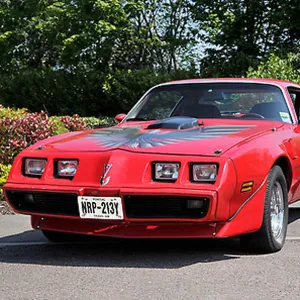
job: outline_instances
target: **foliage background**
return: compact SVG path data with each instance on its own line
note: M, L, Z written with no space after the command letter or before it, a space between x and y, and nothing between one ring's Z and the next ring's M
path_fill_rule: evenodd
M299 51L300 39L300 0L218 0L79 0L1 0L0 5L0 103L6 106L25 107L33 112L44 110L50 115L78 114L82 116L112 116L122 112L126 113L130 108L151 86L165 81L195 77L248 76L252 76L253 70L277 57L282 61L289 61L293 70L298 71L299 61L296 57ZM283 78L289 78L284 70ZM265 76L275 76L269 72Z
M6 179L12 160L19 151L39 139L73 130L86 129L112 124L112 117L119 113L126 113L139 98L152 86L166 81L196 77L260 77L284 79L300 83L300 58L299 54L300 40L300 0L218 0L59 0L0 0L0 187Z

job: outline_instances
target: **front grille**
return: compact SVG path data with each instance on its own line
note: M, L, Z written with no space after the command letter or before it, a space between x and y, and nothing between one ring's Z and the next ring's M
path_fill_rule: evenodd
M34 192L12 191L7 191L6 193L9 201L15 210L31 213L53 214L57 215L79 216L79 213L77 201L77 194L65 193Z
M126 195L124 198L125 212L128 218L202 218L206 216L209 206L209 198L180 196L134 196ZM36 192L12 191L6 191L8 199L14 209L22 212L72 216L79 216L79 211L77 201L77 194L69 193ZM202 202L201 208L189 208L188 204L190 200L198 200Z
M209 205L209 199L207 198L190 197L164 196L130 196L128 195L124 197L125 208L126 214L128 218L203 218L207 214ZM199 200L202 202L202 206L199 208L189 208L188 204L190 200Z

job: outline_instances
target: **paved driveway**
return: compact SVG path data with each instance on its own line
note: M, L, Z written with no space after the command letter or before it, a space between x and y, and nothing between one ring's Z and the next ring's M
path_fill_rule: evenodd
M94 299L122 299L126 300L143 299L209 299L300 299L300 208L290 209L290 221L287 241L283 250L278 253L270 255L252 255L240 252L238 241L234 239L222 241L202 240L142 241L138 240L124 241L104 241L97 244L49 244L38 231L31 230L28 218L23 216L0 216L0 299L6 300L31 299Z

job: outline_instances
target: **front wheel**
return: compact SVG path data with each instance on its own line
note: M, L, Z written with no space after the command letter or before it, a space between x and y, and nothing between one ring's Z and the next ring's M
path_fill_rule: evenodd
M268 253L276 252L282 249L286 238L288 221L288 193L286 180L282 170L279 166L274 166L269 173L265 198L263 220L260 230L254 233L244 235L240 237L241 245L245 248L257 250L261 252Z

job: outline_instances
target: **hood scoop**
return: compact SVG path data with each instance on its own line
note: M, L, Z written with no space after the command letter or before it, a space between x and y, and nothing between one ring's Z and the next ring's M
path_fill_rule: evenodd
M171 129L180 130L194 128L199 126L200 125L197 118L180 116L176 117L173 117L161 120L153 123L148 126L147 129Z

